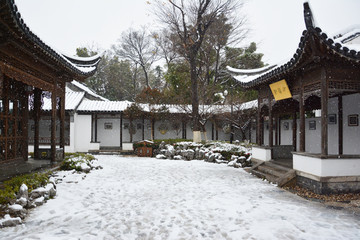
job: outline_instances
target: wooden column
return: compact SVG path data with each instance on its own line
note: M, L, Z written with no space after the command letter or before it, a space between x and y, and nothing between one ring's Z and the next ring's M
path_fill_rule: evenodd
M257 124L256 128L257 130L256 137L257 135L256 139L256 142L259 147L261 144L261 113L260 98L258 98L257 115Z
M91 142L94 142L94 115L95 114L91 113ZM70 121L71 123L71 120Z
M269 118L268 122L269 126L269 147L273 147L273 126L272 109L272 98L270 97L268 98L269 104Z
M300 85L302 85L300 91L299 107L300 123L300 142L299 151L301 152L305 152L305 118L304 99L304 93L303 84ZM302 84L303 82L302 76L300 80Z
M60 113L60 148L62 148L63 154L64 157L65 155L64 156L65 150L65 88L61 88L64 89L64 90L61 95L60 102L60 107L59 105Z
M152 125L151 131L152 131L153 140L155 140L155 119L153 118L151 123Z
M297 121L296 110L294 110L293 114L292 129L293 145L293 151L296 151L297 143Z
M212 140L214 140L214 123L212 121Z
M123 112L120 112L120 148L122 151L123 147Z
M328 155L328 85L326 69L323 67L321 70L321 153L324 157Z
M343 154L343 98L342 96L338 96L338 145L339 149L338 150L338 154L341 155Z
M99 142L97 140L97 131L98 133L97 128L98 123L97 125L98 121L97 122L98 118L97 115L96 113L94 117L95 119L95 128L94 132L95 138L95 142Z
M56 85L55 83L55 86L51 94L52 109L51 114L51 163L54 164L56 160L56 113L57 109L56 108L57 104Z
M145 120L143 115L142 117L142 140L145 140L145 133L144 129L145 125Z
M34 107L33 111L34 129L34 157L35 159L39 159L40 158L39 153L39 128L41 105L41 96L42 92L40 89L36 88L34 90L34 103L33 101Z
M28 131L29 113L29 107L28 98L28 94L26 91L23 98L22 97L22 102L21 106L22 108L21 113L23 113L22 121L23 133L24 138L23 155L24 160L27 161L28 159L28 137Z
M282 116L278 117L278 121L279 123L278 124L279 126L278 131L279 129L278 136L278 145L281 145L281 134L282 128L281 121L281 117Z
M274 126L275 130L275 144L276 146L279 145L279 138L278 140L279 136L278 132L279 130L279 120L278 115L275 115L275 128Z

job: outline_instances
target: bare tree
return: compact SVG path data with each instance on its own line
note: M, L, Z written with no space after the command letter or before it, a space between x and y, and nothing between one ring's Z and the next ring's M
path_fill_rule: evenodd
M157 59L157 55L158 49L156 45L153 41L154 37L146 32L145 26L139 30L136 31L130 28L129 30L123 33L118 45L113 46L114 52L122 58L130 60L136 65L138 65L143 70L145 78L145 83L148 88L149 86L149 78L148 73L151 66Z
M180 54L188 61L190 68L190 74L192 94L191 98L192 106L193 134L193 140L196 142L201 141L201 128L199 112L198 81L198 74L197 69L199 52L210 27L218 17L222 15L226 16L229 15L239 7L239 0L191 0L187 1L181 0L169 0L167 3L157 0L155 6L154 12L162 23L163 22L171 32L175 33L178 39Z

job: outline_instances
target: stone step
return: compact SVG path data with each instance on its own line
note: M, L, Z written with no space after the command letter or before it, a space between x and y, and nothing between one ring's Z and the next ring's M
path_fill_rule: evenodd
M265 162L265 165L272 167L279 170L280 171L287 172L293 168L291 168L287 167L281 164L282 163L278 163L275 161L267 161L269 162Z
M256 176L260 178L266 179L268 181L273 183L277 183L277 181L278 177L273 175L269 174L256 170L252 170L251 173Z
M256 170L262 172L266 174L268 174L278 177L278 178L284 175L288 171L285 171L280 169L274 168L276 167L269 166L265 164L264 165L260 165Z

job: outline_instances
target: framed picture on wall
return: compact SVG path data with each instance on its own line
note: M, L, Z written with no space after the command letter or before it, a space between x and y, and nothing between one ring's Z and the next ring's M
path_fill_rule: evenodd
M110 122L105 122L104 125L104 129L109 130L111 130L113 128L113 124Z
M348 126L357 126L359 125L358 114L351 114L353 115L348 115Z
M329 114L328 117L328 124L336 124L337 122L336 114Z
M289 130L289 122L284 122L283 126L284 130Z
M314 120L310 121L309 122L309 130L316 130L316 121Z

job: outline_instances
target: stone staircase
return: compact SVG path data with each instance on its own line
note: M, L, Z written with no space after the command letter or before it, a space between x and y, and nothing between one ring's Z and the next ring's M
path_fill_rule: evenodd
M280 187L281 187L287 184L296 178L296 173L294 169L290 168L287 167L277 163L274 161L259 161L258 163L253 166L250 170L250 173L257 176L257 177L265 179L269 181L270 182L275 183Z

